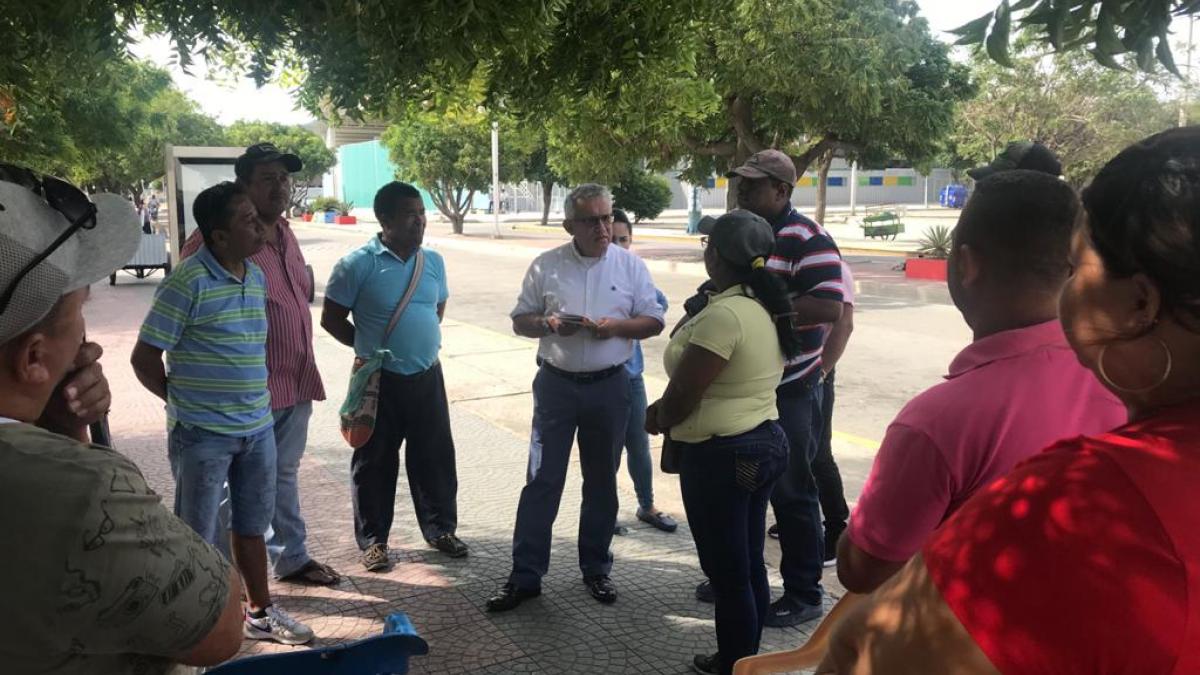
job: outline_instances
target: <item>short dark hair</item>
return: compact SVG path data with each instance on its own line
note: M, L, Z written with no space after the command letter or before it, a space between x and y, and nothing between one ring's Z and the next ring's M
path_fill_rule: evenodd
M375 216L381 222L393 216L401 199L422 199L420 192L417 188L410 184L398 181L393 181L380 188L375 195L373 206Z
M626 212L620 208L613 208L612 213L614 223L615 222L619 222L624 223L627 227L631 237L633 234L633 224Z
M218 230L226 229L229 225L233 216L233 205L238 198L246 195L244 187L236 182L224 181L203 190L196 198L193 204L193 216L206 244L211 247L213 233Z
M1192 126L1168 130L1149 137L1124 149L1101 169L1082 195L1092 242L1109 273L1121 278L1141 273L1153 280L1162 296L1165 309L1186 322L1195 330L1200 330L1200 127Z
M996 173L978 182L961 215L954 233L954 249L967 244L985 261L990 273L1011 282L1057 291L1069 273L1070 240L1080 212L1080 203L1076 192L1065 182L1044 172L1029 170L1010 170Z

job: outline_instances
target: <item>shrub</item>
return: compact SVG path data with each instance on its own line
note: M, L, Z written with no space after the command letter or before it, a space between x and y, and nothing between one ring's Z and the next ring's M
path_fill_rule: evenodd
M317 198L312 201L309 208L316 213L328 211L338 211L341 206L341 202L333 196L323 196Z
M612 190L614 197L614 206L623 209L632 215L635 222L656 218L671 203L672 195L669 181L658 174L639 170L635 170L624 177Z

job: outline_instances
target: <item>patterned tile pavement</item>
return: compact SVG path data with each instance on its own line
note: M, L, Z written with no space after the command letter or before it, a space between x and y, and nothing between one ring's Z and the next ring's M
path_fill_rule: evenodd
M570 474L556 526L551 567L542 596L502 615L486 614L484 601L508 575L513 521L527 456L527 438L484 414L493 403L452 403L452 419L458 451L460 535L472 548L469 558L453 560L428 547L417 530L405 478L397 488L396 518L392 539L394 569L378 575L362 570L353 538L349 478L349 451L337 433L336 408L346 384L348 353L318 329L315 349L332 400L315 406L306 456L301 468L302 507L307 519L310 553L346 575L341 583L330 588L275 583L272 590L278 603L313 627L320 645L341 643L377 633L389 612L404 611L430 645L430 655L413 659L414 673L687 673L692 655L716 650L712 607L695 602L692 591L702 577L686 522L676 534L665 534L631 521L629 536L614 538L614 580L621 595L616 605L602 606L591 599L580 580L575 544L581 488L578 469ZM87 308L90 337L106 346L105 361L117 402L110 422L118 447L138 463L152 485L170 504L172 488L166 457L161 404L139 388L126 363L156 281L136 281L121 279L117 287L97 286ZM302 239L319 278L347 245L337 237L305 235ZM812 623L793 629L765 629L764 651L794 647L816 626ZM520 358L532 363L532 352L515 355L503 349L478 368L447 363L447 374L472 369L477 379ZM485 350L465 338L455 341L452 321L447 325L446 361L476 356ZM294 648L247 640L241 655L281 651ZM636 500L625 482L620 496L625 519ZM770 569L775 595L781 591L778 573ZM660 484L674 479L658 476Z

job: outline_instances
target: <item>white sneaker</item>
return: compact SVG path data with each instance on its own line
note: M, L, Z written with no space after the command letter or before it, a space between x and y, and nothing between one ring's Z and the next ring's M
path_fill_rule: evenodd
M298 645L310 642L314 636L313 631L307 626L292 617L277 606L272 605L265 608L265 616L256 618L246 612L244 623L244 635L248 638L262 640L272 640L287 645Z

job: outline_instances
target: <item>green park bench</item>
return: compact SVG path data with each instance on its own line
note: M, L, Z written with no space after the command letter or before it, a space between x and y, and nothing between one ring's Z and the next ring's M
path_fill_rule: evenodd
M870 213L862 219L861 225L865 237L895 240L897 235L905 231L904 225L899 216L894 211L882 211L875 213Z

